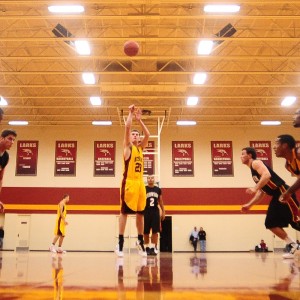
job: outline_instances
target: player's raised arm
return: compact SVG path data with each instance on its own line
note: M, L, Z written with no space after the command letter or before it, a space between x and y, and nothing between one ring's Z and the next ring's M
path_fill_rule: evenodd
M142 113L141 109L138 109L135 114L136 119L140 124L142 128L143 134L144 132L144 137L140 145L143 149L147 146L150 135L150 133L148 129L141 119Z
M131 144L131 130L133 115L134 117L135 105L133 104L129 106L129 111L128 116L125 123L125 130L123 144L123 155L126 161L129 157L131 152L130 148Z

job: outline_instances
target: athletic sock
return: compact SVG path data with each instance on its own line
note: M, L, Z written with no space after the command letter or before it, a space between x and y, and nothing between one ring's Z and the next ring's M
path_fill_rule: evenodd
M288 236L283 240L287 243L285 244L296 244L296 242Z
M138 235L138 240L142 249L142 251L145 251L143 237L143 235Z
M119 251L123 251L124 239L124 235L119 235Z

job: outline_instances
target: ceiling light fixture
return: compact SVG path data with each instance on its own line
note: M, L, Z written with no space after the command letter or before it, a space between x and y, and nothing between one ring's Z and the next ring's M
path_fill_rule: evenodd
M48 6L48 8L49 12L54 13L80 13L84 12L84 7L81 5L54 5L52 6Z
M1 96L0 97L0 106L7 106L8 104L5 98Z
M215 4L217 5L205 5L204 7L204 11L208 13L234 13L239 12L240 8L240 6L238 5L219 5Z
M193 78L193 84L204 84L207 78L207 74L203 72L199 72L201 73L196 73Z
M294 96L288 96L284 98L281 103L281 106L288 107L286 106L290 106L296 102L296 97Z
M188 97L187 101L187 105L190 106L194 106L198 104L198 97L193 96L189 96L191 97Z
M101 98L97 96L92 96L91 98L90 96L90 101L93 106L100 106L102 102Z
M90 46L88 42L89 41L83 40L77 40L79 41L75 41L75 46L76 50L79 55L87 55L87 56L91 54L91 51Z
M263 121L262 120L261 125L270 126L276 126L281 125L281 122L279 121Z
M83 73L82 76L82 78L85 84L95 84L96 80L95 81L95 77L93 73L86 72L88 73Z
M196 121L177 121L177 123L176 124L180 126L191 126L196 125Z
M24 125L28 125L28 121L9 121L8 124L11 125L21 126Z
M198 49L197 51L198 55L209 55L212 51L213 45L213 41L211 40L203 40L201 41L200 41L198 45Z
M102 126L107 126L112 125L112 121L94 121L93 120L92 125L99 126L99 125Z

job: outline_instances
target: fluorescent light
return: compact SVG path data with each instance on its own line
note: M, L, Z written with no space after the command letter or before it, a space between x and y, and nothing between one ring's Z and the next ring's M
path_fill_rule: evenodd
M79 55L90 55L91 52L90 47L88 41L84 40L77 40L79 41L75 41L75 46L76 50Z
M7 106L8 104L5 98L1 96L0 97L0 106Z
M90 101L93 106L100 106L102 102L100 97L95 96L91 96L93 97L90 97Z
M196 125L196 121L177 121L177 123L176 124L180 126L187 126Z
M80 13L84 12L84 7L80 5L56 5L52 6L48 6L48 10L52 13Z
M93 120L92 125L100 126L98 125L107 126L112 125L112 121L94 121Z
M234 13L239 12L240 8L240 6L238 5L205 5L204 7L204 11L210 13Z
M96 80L95 81L95 77L93 73L83 73L82 76L82 78L85 84L95 84Z
M188 97L187 101L187 105L189 106L193 106L197 105L198 101L198 97L192 96L190 97Z
M281 122L279 121L262 121L261 124L262 125L270 126L275 125L281 125Z
M198 55L209 55L211 53L213 46L213 41L211 40L201 40L198 45L198 49L197 51Z
M28 125L28 121L9 121L9 123L8 121L9 125L18 125L16 126L24 125Z
M296 97L294 96L288 96L284 98L281 103L281 106L286 106L284 107L289 106L290 106L295 103L296 99Z
M207 76L207 74L203 72L199 72L201 73L196 73L193 78L193 84L204 84L206 80Z

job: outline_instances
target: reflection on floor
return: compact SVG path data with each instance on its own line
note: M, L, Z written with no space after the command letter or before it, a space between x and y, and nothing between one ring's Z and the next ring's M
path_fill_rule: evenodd
M134 299L237 299L241 300L262 299L280 300L285 299L300 300L300 262L293 260L283 260L280 253L161 253L157 256L143 258L136 253L127 254L124 258L117 258L114 253L72 252L64 254L54 254L46 252L14 252L2 251L0 255L0 299Z

